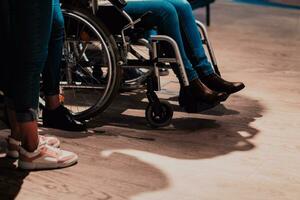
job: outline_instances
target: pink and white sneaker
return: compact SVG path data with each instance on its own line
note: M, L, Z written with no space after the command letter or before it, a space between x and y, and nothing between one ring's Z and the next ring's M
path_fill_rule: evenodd
M78 160L78 156L75 153L59 149L59 148L54 147L47 145L45 141L44 143L40 143L39 147L33 152L29 152L24 149L25 148L20 147L20 154L18 162L18 167L22 169L29 170L53 169L68 167L75 164Z
M58 138L51 136L47 136L39 135L40 143L46 142L47 145L58 148L59 146L60 148L60 142Z
M9 136L7 140L8 146L7 156L15 159L19 158L19 151L21 144L21 142L10 137ZM55 137L49 136L45 136L39 135L39 143L44 143L44 141L47 145L52 146L58 148L60 145L60 141Z

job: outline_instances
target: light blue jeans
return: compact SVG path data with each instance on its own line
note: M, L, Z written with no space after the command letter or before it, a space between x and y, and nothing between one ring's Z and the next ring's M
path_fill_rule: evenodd
M189 81L209 75L215 72L211 64L208 60L204 50L200 34L196 25L194 16L192 12L192 8L187 0L131 0L133 1L128 1L128 3L124 10L133 16L138 17L148 11L152 12L150 23L156 25L159 32L157 33L169 36L175 40L178 44L183 61L188 77ZM196 68L202 72L197 75Z

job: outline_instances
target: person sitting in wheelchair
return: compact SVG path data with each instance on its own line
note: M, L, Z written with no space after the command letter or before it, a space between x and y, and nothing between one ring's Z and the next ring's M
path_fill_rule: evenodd
M179 99L180 106L187 107L193 102L202 102L210 104L215 104L226 100L230 94L236 93L245 87L242 82L230 82L225 80L215 73L214 69L211 63L209 62L204 50L201 37L198 31L197 27L190 3L186 0L133 0L135 1L128 0L124 9L129 15L138 17L149 11L152 12L150 17L145 20L145 23L156 24L158 34L166 35L171 37L177 42L188 78L190 85L187 90L181 89Z

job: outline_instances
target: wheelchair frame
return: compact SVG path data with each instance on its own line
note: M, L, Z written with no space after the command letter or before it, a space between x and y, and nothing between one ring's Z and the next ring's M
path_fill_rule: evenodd
M128 22L122 29L119 35L121 36L121 41L116 39L117 43L121 46L120 51L121 58L117 64L123 68L146 68L150 70L143 75L142 79L146 80L147 91L146 93L149 103L145 114L149 124L153 127L161 127L169 125L173 116L173 110L171 105L165 101L160 101L155 92L161 90L159 70L160 67L167 68L171 68L167 64L176 64L179 70L179 76L182 86L188 86L189 84L188 80L178 46L174 39L165 35L152 35L149 41L143 38L138 39L134 45L126 34L127 30L135 30L135 26L143 21L143 16L135 20L134 20L121 8L111 3L122 15ZM205 26L200 21L196 21L204 45L206 45L209 55L211 61L216 73L220 74L217 64L213 49L209 40ZM172 46L174 53L174 57L160 57L160 53L158 47L160 42L165 42ZM149 59L146 58L132 47L135 45L141 45L147 48L149 53ZM89 5L93 15L96 15L99 7L98 0L91 0ZM136 59L127 59L130 52ZM96 115L93 112L91 116Z

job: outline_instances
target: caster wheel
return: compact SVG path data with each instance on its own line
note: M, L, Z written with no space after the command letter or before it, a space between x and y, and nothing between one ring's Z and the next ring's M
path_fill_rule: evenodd
M172 106L169 102L165 101L160 101L160 102L156 104L152 103L148 104L145 115L148 122L152 127L157 128L167 126L170 124L173 116L173 110Z

